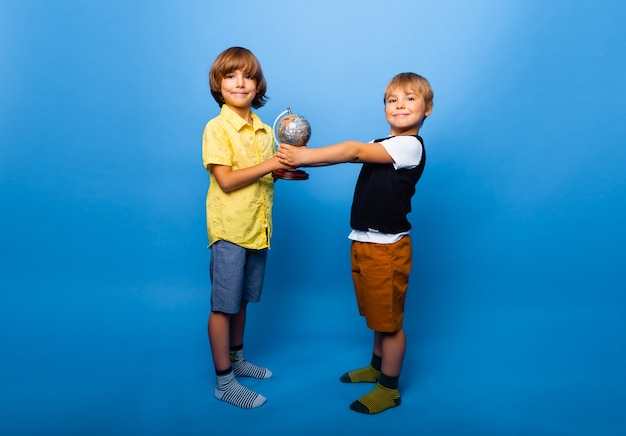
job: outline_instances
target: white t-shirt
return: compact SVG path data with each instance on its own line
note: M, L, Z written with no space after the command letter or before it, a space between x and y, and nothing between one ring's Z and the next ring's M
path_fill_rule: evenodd
M393 165L396 170L416 167L422 161L422 147L418 139L414 136L408 136L407 135L390 137L378 143L383 146L394 161ZM348 237L352 240L363 242L386 244L394 243L410 232L409 231L396 234L383 233L374 231L368 231L352 230Z

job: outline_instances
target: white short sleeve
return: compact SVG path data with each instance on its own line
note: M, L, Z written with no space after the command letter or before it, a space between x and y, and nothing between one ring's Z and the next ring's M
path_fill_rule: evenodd
M422 156L422 146L419 141L415 136L394 136L380 142L389 154L394 159L394 167L396 170L406 168L412 168L417 166L421 162Z

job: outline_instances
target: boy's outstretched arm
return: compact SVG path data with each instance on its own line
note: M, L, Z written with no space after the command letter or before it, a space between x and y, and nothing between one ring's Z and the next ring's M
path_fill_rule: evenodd
M394 161L383 146L378 143L366 143L355 141L345 141L334 145L318 148L313 148L298 146L294 146L287 144L280 144L276 156L281 163L291 167L308 166L322 166L348 162L357 163L393 163Z
M248 185L269 173L275 170L282 169L290 169L291 167L280 162L276 156L273 157L253 166L241 169L233 170L231 166L221 165L212 165L211 169L221 189L225 192L230 192Z

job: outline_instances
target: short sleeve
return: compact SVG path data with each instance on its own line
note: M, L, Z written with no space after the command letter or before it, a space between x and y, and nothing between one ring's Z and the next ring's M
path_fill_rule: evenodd
M207 168L212 164L232 166L233 160L233 148L228 133L220 124L217 120L212 120L207 123L204 130L202 138L202 154L204 167Z
M396 170L406 168L413 168L420 164L422 158L423 150L421 142L414 136L394 136L380 142L389 154L394 159L394 167Z

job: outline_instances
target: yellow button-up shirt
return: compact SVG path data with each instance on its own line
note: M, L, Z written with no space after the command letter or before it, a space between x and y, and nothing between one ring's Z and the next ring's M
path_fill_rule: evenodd
M248 123L230 109L227 105L223 105L220 114L208 122L205 127L202 140L202 154L204 167L209 171L210 182L206 198L206 212L209 246L219 240L225 240L249 249L269 248L272 229L272 213L274 186L274 180L271 174L267 174L254 183L228 193L221 190L211 169L213 164L229 166L234 170L249 167L260 163L272 157L274 153L274 145L272 128L262 122L256 114L252 113L253 125Z

